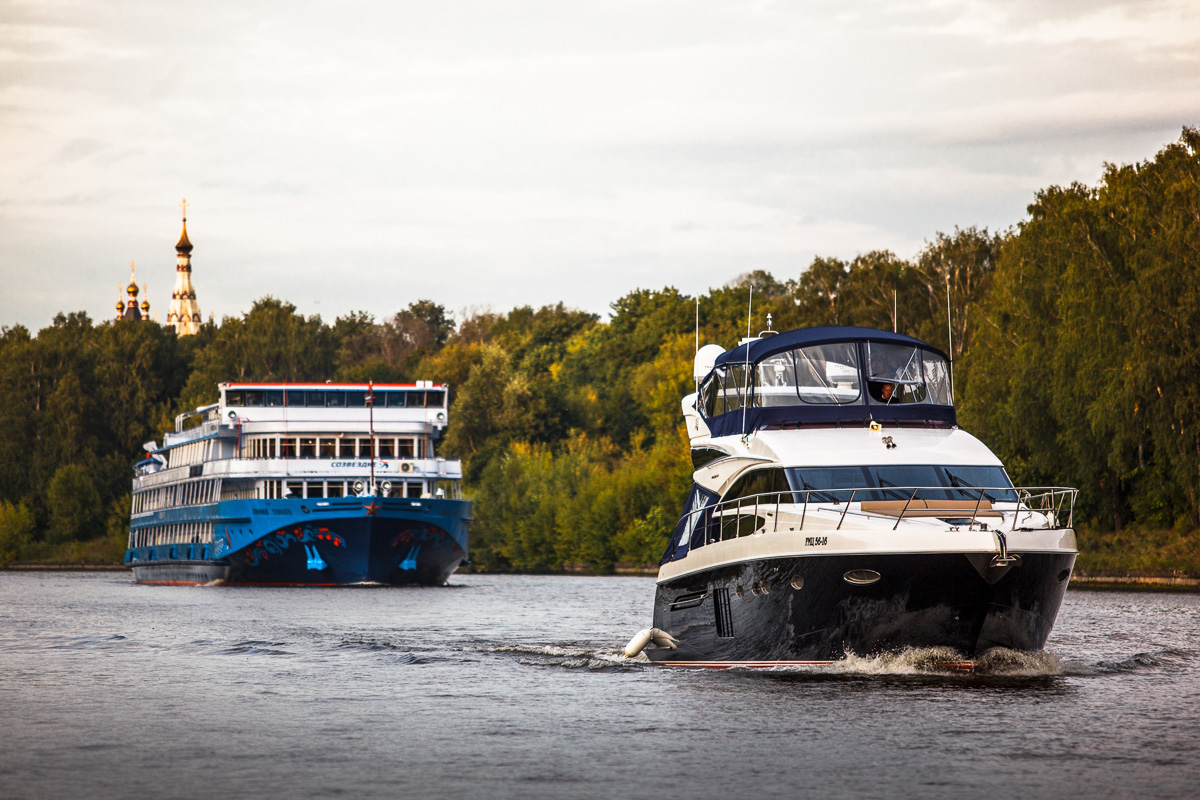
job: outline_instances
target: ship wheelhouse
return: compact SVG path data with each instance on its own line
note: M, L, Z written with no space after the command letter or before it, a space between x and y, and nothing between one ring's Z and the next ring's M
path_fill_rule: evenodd
M843 326L803 329L752 340L718 356L700 386L696 408L704 418L713 438L780 427L846 425L886 422L907 426L950 427L956 424L947 356L941 351L910 337L883 331Z

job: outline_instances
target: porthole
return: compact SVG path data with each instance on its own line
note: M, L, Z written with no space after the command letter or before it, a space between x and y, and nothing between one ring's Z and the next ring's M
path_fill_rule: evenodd
M792 578L790 584L794 590L798 590L802 589L804 585L804 578L800 576L796 576Z
M1070 569L1064 569L1057 574L1057 581L1061 584L1067 581L1071 573Z
M745 593L744 587L740 585L737 585L735 592L739 599L744 599Z
M763 581L760 586L761 591L763 595L769 594L770 590L770 586L768 582Z
M752 586L752 593L756 596L762 593L759 582L755 582Z
M846 582L856 585L870 585L881 579L881 574L873 570L865 569L854 569L846 572L843 577Z

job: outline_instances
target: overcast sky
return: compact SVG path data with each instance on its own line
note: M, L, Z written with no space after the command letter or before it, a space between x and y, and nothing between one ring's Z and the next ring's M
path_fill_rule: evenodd
M188 198L195 284L204 318L242 313L263 294L281 297L329 321L354 309L388 316L418 298L430 298L453 310L559 302L597 312L632 289L672 286L694 295L758 267L784 279L797 276L816 254L846 258L881 247L911 258L936 232L974 225L1003 230L1021 220L1036 191L1051 184L1098 181L1105 163L1143 161L1200 119L1200 2L987 2L866 0L850 3L458 0L358 3L0 0L0 324L42 328L60 310L85 310L95 319L108 319L133 259L162 320L173 284L180 199Z

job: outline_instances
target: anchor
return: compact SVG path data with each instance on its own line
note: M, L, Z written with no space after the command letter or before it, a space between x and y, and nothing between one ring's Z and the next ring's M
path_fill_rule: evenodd
M410 549L404 560L399 565L400 569L408 571L409 570L415 570L417 565L417 556L420 549L420 545L416 545Z
M999 544L1000 554L991 559L992 566L1007 566L1013 564L1019 563L1021 559L1020 555L1009 555L1006 535L998 531L996 533Z
M305 543L304 547L307 555L307 568L310 570L320 570L325 569L328 565L320 556L316 549L315 544L311 546Z

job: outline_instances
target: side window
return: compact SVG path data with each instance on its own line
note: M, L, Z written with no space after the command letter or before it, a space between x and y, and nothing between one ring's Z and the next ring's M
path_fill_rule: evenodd
M701 385L699 403L700 409L705 417L711 418L719 413L717 409L720 385L716 375L717 374L713 374Z
M777 467L771 468L755 469L746 473L737 480L722 499L727 501L748 497L752 503L756 498L759 504L781 502L791 502L789 487L784 470Z

